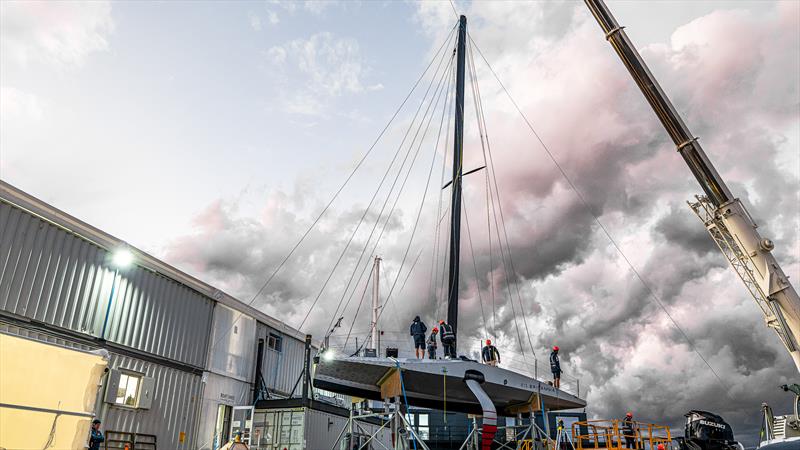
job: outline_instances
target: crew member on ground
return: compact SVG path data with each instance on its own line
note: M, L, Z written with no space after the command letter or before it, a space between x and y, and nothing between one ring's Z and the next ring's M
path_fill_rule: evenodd
M559 350L559 346L554 346L551 353L550 358L551 371L554 377L553 386L556 388L560 388L560 384L561 370L559 358L558 354Z
M105 441L103 434L100 430L101 421L98 419L94 419L92 422L89 441L89 450L100 450L100 444Z
M495 367L500 363L500 357L499 352L497 348L491 344L491 340L487 338L486 343L481 352L483 363Z
M414 342L416 359L424 358L425 348L425 335L427 331L427 327L421 320L419 316L416 316L413 321L410 327L410 334L413 338Z
M630 412L628 412L622 422L622 433L625 440L626 448L637 448L636 441L636 435L635 424L633 420L633 414Z
M444 350L444 355L445 359L453 359L457 358L456 353L456 337L455 332L452 326L443 320L439 320L439 328L441 333L440 337Z
M430 335L427 341L428 359L437 359L437 342L436 337L438 333L438 328L434 327L432 330Z

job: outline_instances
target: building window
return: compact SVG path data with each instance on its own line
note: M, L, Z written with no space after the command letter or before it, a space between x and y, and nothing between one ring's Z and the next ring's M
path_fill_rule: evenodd
M429 419L428 414L423 414L419 413L418 416L416 431L422 440L426 440L430 439L430 435L429 431L430 431L428 419Z
M280 352L282 351L282 337L279 336L274 334L270 333L268 337L268 347L273 350Z
M127 406L136 408L138 405L139 393L141 385L141 378L143 377L124 373L120 374L120 378L115 400L115 404Z

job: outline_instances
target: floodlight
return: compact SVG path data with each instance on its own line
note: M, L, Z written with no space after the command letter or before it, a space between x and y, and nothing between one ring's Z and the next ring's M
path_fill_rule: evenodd
M114 251L112 258L112 264L116 267L122 269L126 268L132 264L134 259L133 254L126 248L119 248Z

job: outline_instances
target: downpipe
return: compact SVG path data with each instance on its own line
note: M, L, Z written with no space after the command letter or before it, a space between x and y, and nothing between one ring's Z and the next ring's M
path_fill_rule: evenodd
M497 413L493 403L489 397L483 389L481 385L485 380L484 376L481 372L474 370L466 370L464 377L464 381L473 394L479 402L483 411L483 417L481 431L481 450L491 450L492 445L497 429Z

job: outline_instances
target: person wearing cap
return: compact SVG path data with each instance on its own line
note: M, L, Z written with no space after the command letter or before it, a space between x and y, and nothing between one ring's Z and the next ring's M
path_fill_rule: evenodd
M237 431L235 435L233 440L229 442L219 450L250 450L246 443L242 442L242 435L241 431Z
M426 342L427 346L428 356L429 359L437 359L436 355L437 351L437 342L436 337L438 333L438 328L434 327L432 330L430 335Z
M452 326L443 320L439 320L439 328L441 333L440 338L442 342L444 349L444 355L445 359L453 359L457 358L455 349L456 345L456 337L455 332Z
M495 346L493 346L490 339L486 339L486 345L482 349L481 355L484 364L489 365L495 367L500 363L500 357L499 352Z
M415 355L417 359L424 358L425 348L425 333L427 332L427 328L425 324L421 320L419 316L416 316L413 321L410 327L410 335L413 337L415 349Z
M657 450L666 450L665 447L666 446L662 443L659 443L657 447Z
M98 419L94 419L92 422L89 441L89 450L100 450L100 444L105 441L104 435L100 430L101 421Z
M633 420L633 414L630 412L628 412L622 422L622 435L625 440L625 444L626 448L637 448L636 443L636 437L635 424Z
M553 346L550 358L551 371L554 377L553 386L556 388L560 388L560 384L561 370L559 356L558 357L559 347L557 346Z

